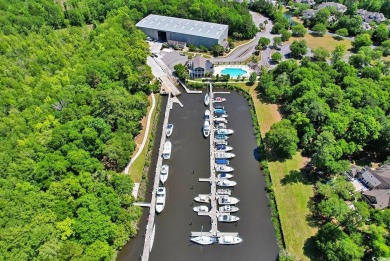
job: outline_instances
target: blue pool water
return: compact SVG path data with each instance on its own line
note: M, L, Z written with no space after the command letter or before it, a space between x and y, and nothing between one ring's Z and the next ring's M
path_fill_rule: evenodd
M240 68L226 68L221 71L222 76L223 75L228 75L229 73L230 77L237 77L247 73L248 72Z

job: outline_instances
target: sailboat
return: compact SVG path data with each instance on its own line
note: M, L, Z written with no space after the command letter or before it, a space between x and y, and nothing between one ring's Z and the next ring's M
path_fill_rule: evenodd
M207 236L203 235L203 227L202 225L201 234L201 235L197 237L191 237L191 239L190 240L195 243L202 245L209 245L217 242L216 238L212 236Z

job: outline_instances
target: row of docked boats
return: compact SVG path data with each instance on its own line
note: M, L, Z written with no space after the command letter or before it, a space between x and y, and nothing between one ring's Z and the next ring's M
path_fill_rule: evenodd
M166 188L162 186L161 186L157 188L156 195L156 213L160 213L164 210L166 201ZM171 155L172 146L171 142L168 139L164 144L163 148L162 157L162 158L166 160L170 159ZM163 185L167 181L169 173L169 167L167 164L163 164L160 169L160 180ZM168 124L166 130L166 137L169 138L172 134L174 125L172 124Z
M228 145L228 141L229 135L234 134L233 130L227 128L228 116L224 106L218 105L212 105L214 108L214 121L210 123L210 111L206 109L204 117L205 121L203 128L203 133L205 137L208 137L211 131L215 132L213 144L214 155L216 176L216 184L218 187L216 190L216 197L218 206L216 211L216 215L218 222L227 222L225 223L237 222L240 218L237 216L231 214L240 210L236 205L240 200L231 196L232 192L231 188L237 185L237 182L229 180L235 176L231 173L235 170L229 165L231 159L235 157L235 153L229 152L234 149ZM207 245L215 243L229 245L241 243L243 239L234 233L221 234L217 236L208 234L203 236L201 232L201 235L196 237L192 237L190 241L203 245ZM215 207L211 201L211 194L200 194L193 199L199 203L211 203L211 207ZM205 205L194 206L193 209L199 215L208 215L212 209ZM219 103L227 100L224 98L216 97L212 101L207 93L205 99L205 105L207 106L211 103Z

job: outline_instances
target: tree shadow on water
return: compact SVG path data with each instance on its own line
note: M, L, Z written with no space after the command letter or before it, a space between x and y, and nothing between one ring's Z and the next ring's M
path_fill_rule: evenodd
M253 150L253 155L256 160L260 162L261 160L261 156L260 149L261 148L257 147Z

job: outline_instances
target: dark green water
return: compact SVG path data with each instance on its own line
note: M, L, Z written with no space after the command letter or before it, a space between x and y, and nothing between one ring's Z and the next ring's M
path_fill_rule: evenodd
M254 152L256 148L256 139L254 133L248 104L244 98L236 92L229 94L217 95L228 99L223 104L229 115L227 126L235 131L229 140L229 146L233 146L233 152L236 156L229 165L235 168L233 180L239 183L234 189L233 196L241 199L237 206L241 209L235 214L242 219L236 224L218 223L218 229L222 232L238 232L244 241L240 245L230 246L213 245L209 246L200 246L189 242L190 231L200 231L203 225L204 231L210 230L210 218L198 216L191 208L198 203L193 203L193 198L200 193L210 194L209 184L204 182L198 182L198 178L209 178L209 140L203 138L202 133L203 116L206 108L203 103L203 95L193 94L183 94L179 98L185 107L181 108L175 103L170 115L170 123L174 124L173 134L170 138L172 145L172 156L170 160L163 163L169 163L170 169L169 177L166 183L167 191L167 202L164 211L156 217L156 234L153 248L150 257L150 261L209 261L222 260L226 261L235 260L245 261L264 260L276 260L278 251L277 245L265 188L265 180L259 170L259 165L254 156ZM144 215L138 236L125 246L118 256L118 261L129 260L138 260L142 254L146 220L148 216ZM153 162L156 162L157 151L155 151Z

